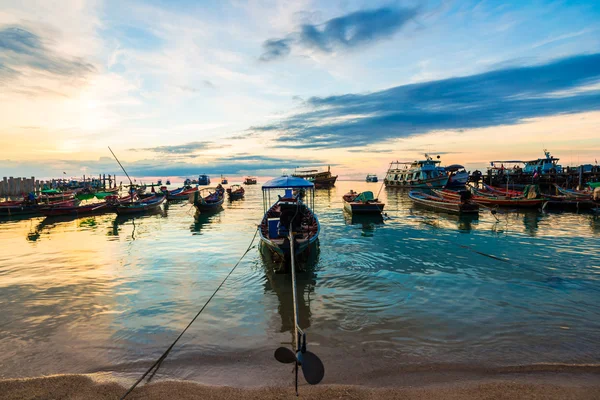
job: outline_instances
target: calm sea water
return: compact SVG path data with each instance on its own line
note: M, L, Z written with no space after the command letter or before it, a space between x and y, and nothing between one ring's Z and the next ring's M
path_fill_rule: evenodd
M309 347L324 359L329 383L352 381L350 377L395 366L474 365L489 367L547 363L594 364L600 362L600 218L591 214L524 212L500 213L498 222L491 214L482 213L479 219L462 219L415 208L403 192L384 189L380 192L390 220L355 219L343 212L341 196L350 189L379 191L380 183L338 182L335 189L317 191L316 210L321 222L320 251L312 256L310 269L299 276L301 324L309 337ZM246 199L226 204L221 212L195 220L189 203L170 203L161 214L126 219L112 214L76 219L39 218L0 222L0 378L48 374L104 372L131 377L143 372L165 349L201 307L248 246L263 212L260 185L247 187ZM239 385L253 385L292 379L288 366L282 367L272 358L272 350L291 339L292 315L289 276L269 273L273 263L256 248L252 249L198 320L175 348L157 376Z

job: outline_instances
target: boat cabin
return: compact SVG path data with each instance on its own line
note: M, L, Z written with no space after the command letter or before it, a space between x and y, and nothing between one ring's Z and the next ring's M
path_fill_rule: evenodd
M559 159L552 156L550 154L547 150L544 150L545 158L541 158L534 160L529 161L525 161L525 165L523 169L523 173L529 173L534 174L536 171L542 174L558 173L562 173L562 166L558 164Z
M444 168L443 168L438 165L442 162L438 160L433 160L430 156L426 155L426 159L409 163L399 162L397 161L393 163L388 172L387 176L387 180L391 182L394 181L400 182L423 181L445 176Z

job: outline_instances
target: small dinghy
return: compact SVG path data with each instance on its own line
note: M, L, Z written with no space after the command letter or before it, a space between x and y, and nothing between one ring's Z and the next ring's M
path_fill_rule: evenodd
M374 197L373 192L369 191L358 193L351 190L351 191L343 196L344 204L344 208L349 212L353 214L380 214L386 205Z
M158 196L154 196L150 197L140 200L125 202L120 203L116 208L117 214L122 215L134 214L141 213L158 210L165 201L166 197L162 195Z

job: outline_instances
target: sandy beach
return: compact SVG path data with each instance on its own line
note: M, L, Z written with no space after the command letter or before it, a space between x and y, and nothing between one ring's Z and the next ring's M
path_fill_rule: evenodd
M594 373L558 374L534 375L528 374L515 374L512 378L508 377L475 381L457 381L453 383L434 383L422 385L393 387L372 387L349 385L328 385L310 386L304 383L300 387L300 397L315 399L375 399L379 400L392 399L528 399L600 399L600 376ZM0 391L2 399L11 400L42 399L117 399L125 393L126 388L116 381L87 375L57 375L46 377L4 380L0 382ZM127 397L131 399L239 399L277 399L296 398L292 387L237 388L225 386L209 386L187 381L163 381L140 386Z

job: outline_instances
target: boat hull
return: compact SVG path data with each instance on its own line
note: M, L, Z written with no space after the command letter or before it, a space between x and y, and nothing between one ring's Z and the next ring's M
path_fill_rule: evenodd
M385 204L379 202L375 203L350 202L344 201L344 208L349 212L353 214L382 214Z
M83 215L96 215L115 211L116 206L107 204L95 204L93 205L80 206L70 207L54 207L42 209L41 213L46 216L61 216L72 215L76 216Z
M384 183L386 187L413 188L427 189L436 188L441 188L445 187L448 182L448 176L439 176L441 177L430 178L432 179L420 180L398 181L385 179Z
M116 210L117 214L122 215L127 215L143 213L158 210L165 200L163 195L159 200L148 202L136 202L136 203L117 205Z
M411 191L408 195L413 202L415 204L431 210L462 215L475 215L479 213L479 208L476 204L470 203L462 203L458 201L453 201L445 200L441 197L437 199L433 196L429 196L418 192Z

